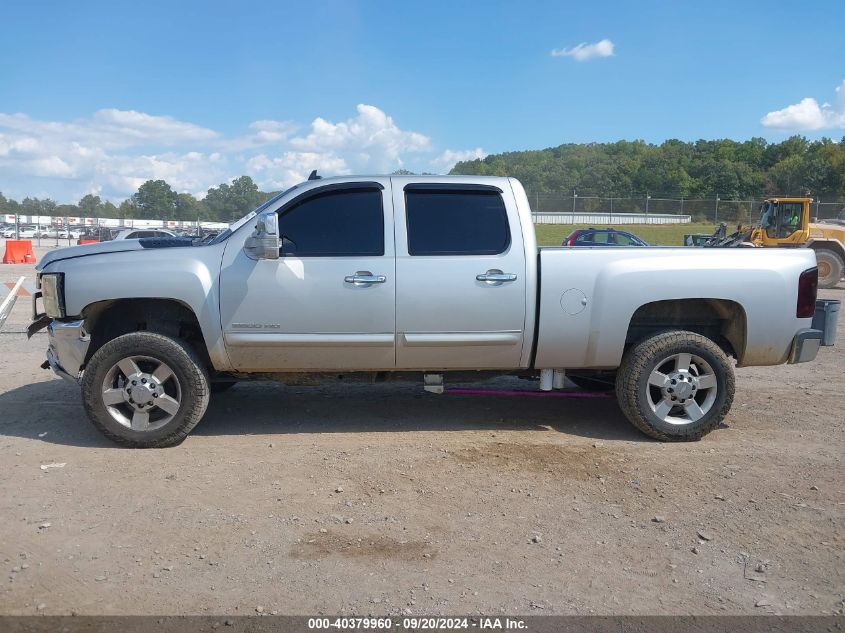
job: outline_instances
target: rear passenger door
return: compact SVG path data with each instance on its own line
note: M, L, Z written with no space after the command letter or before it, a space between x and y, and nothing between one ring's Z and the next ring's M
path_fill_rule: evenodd
M393 178L393 193L396 227L396 321L397 333L396 360L398 369L518 368L523 347L526 310L525 253L516 205L511 191L488 185L423 182L415 182L410 178Z

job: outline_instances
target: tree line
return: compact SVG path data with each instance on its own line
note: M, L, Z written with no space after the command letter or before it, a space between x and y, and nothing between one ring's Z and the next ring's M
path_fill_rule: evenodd
M135 218L169 220L230 222L246 214L278 192L262 192L249 176L242 176L229 183L223 183L208 190L205 198L199 200L189 193L177 193L165 180L148 180L140 186L137 192L117 205L92 194L85 195L75 204L59 204L48 198L43 199L28 197L19 202L5 197L0 191L0 214L31 215L74 217L98 217L130 219Z
M827 137L812 142L801 136L793 136L779 143L770 143L761 137L739 142L728 139L690 142L668 140L659 145L638 141L621 141L609 143L567 144L547 149L509 152L457 163L450 174L514 176L532 193L577 193L581 195L677 197L690 198L755 199L770 195L808 195L826 201L845 200L845 137L837 143ZM202 200L186 193L177 193L165 180L147 180L133 195L116 205L93 194L84 195L76 204L60 204L53 200L28 197L19 202L0 195L0 214L157 219L168 220L229 222L249 212L277 192L262 192L249 176L245 175L210 189ZM411 174L406 170L399 170L396 174Z
M512 176L518 178L530 193L565 192L572 196L573 190L586 195L622 196L645 195L684 198L754 199L772 195L806 195L829 201L845 199L845 137L838 143L826 137L812 142L801 136L793 136L779 143L770 143L761 137L739 142L728 139L690 142L668 140L659 145L638 141L622 141L610 143L566 144L546 149L509 152L457 163L450 174Z

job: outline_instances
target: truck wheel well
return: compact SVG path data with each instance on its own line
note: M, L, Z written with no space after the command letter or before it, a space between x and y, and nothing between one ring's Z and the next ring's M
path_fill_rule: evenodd
M822 250L828 250L838 254L841 259L845 260L845 247L839 242L835 240L821 240L819 241L814 241L809 244L809 248L815 251Z
M212 367L206 345L197 317L188 306L178 300L145 298L143 299L125 299L102 301L91 304L84 309L82 315L85 320L85 330L91 335L91 342L85 358L85 362L104 344L117 337L131 332L144 331L153 332L185 341L195 350L207 367Z
M668 300L652 302L639 307L631 318L626 337L625 349L658 332L675 329L688 330L702 335L714 341L727 355L732 356L740 362L745 349L746 333L746 316L744 310L738 303L728 300L707 298L709 299L686 299Z

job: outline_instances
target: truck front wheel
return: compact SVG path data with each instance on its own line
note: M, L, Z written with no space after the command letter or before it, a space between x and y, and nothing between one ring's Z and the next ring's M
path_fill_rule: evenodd
M125 446L143 448L172 446L182 441L201 419L208 405L209 395L208 376L195 352L185 343L152 332L134 332L116 338L106 343L93 354L85 369L82 382L83 403L89 418L102 433L114 441Z
M628 349L617 374L616 393L620 408L633 425L650 437L664 441L690 441L699 439L719 425L727 414L731 406L735 389L733 369L730 360L718 345L708 338L689 331L671 331L658 334L642 341Z
M840 256L832 250L822 249L817 249L816 254L818 270L818 283L819 287L824 289L836 286L842 278L845 267L845 264Z

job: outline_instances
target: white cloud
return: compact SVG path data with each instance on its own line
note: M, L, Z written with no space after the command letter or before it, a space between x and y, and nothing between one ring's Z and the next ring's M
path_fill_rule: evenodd
M121 139L128 144L144 144L152 142L167 144L173 144L189 141L206 141L214 138L218 135L212 130L190 123L180 121L168 116L156 116L132 110L126 111L114 109L103 109L96 112L92 118L95 128L108 137Z
M448 173L458 162L485 158L489 154L479 147L474 149L458 151L447 149L438 156L430 161L433 166L441 173Z
M828 103L819 104L813 97L806 97L796 104L790 105L780 110L767 113L760 121L764 127L792 131L807 131L827 129L840 129L845 128L845 79L835 90L836 94L836 104L832 105Z
M36 137L52 144L71 141L84 145L91 144L111 149L151 144L172 145L187 142L209 141L217 136L216 132L191 123L180 121L168 116L155 116L131 110L102 109L96 112L89 118L66 122L40 121L22 113L12 114L0 113L0 130L5 129L21 138Z
M296 123L289 121L259 120L249 124L251 133L238 137L221 141L219 146L232 151L240 151L281 144L289 140L299 127Z
M610 39L603 39L595 43L590 44L586 43L581 43L574 47L563 49L553 49L550 54L554 57L572 57L577 61L581 62L596 58L601 58L613 56L615 45Z
M312 170L316 169L320 172L326 174L344 175L351 173L344 159L331 153L304 152L288 151L280 156L272 158L262 154L253 157L247 161L245 173L258 182L264 183L268 189L283 189L306 179Z
M436 165L447 171L456 161L485 155L480 148L463 152L446 150L438 156L431 140L424 134L399 127L392 117L373 105L360 104L351 118L336 122L318 116L300 133L301 125L291 121L265 119L251 122L240 135L228 136L202 126L168 116L153 115L132 110L102 109L85 118L68 121L37 120L25 114L0 113L0 191L19 199L45 191L60 202L73 201L91 191L115 201L134 193L139 185L149 179L164 179L179 192L198 193L242 174L251 175L263 190L279 189L303 180L313 168L325 174L388 173L405 166L409 159L420 165Z
M352 162L366 165L379 171L391 171L403 166L401 155L411 152L421 152L430 149L431 143L429 138L419 133L400 129L387 114L375 106L361 104L357 105L357 116L335 124L318 117L312 122L310 133L306 136L291 139L291 146L300 150L312 152L328 151L349 154Z

